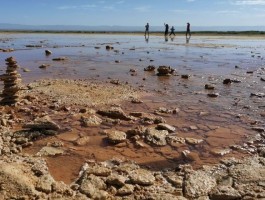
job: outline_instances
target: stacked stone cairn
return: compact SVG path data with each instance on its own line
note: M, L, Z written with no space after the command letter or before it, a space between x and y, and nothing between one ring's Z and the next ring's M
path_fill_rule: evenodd
M2 97L2 99L0 102L0 104L5 105L13 105L17 103L19 97L18 93L20 89L21 75L17 72L18 66L16 60L12 57L10 57L5 60L7 65L6 74L0 75L0 80L4 82L4 88L0 97Z

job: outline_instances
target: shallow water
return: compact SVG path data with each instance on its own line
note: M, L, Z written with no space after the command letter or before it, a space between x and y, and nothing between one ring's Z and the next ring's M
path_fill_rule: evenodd
M126 111L140 111L152 113L157 107L180 108L180 113L173 117L166 115L167 123L174 125L178 131L178 135L182 137L190 137L204 139L204 143L195 147L189 146L189 150L196 153L194 163L198 165L214 163L219 159L208 153L213 149L226 149L229 145L242 144L247 136L255 134L250 127L254 120L256 125L265 126L264 117L260 114L265 111L265 103L264 98L250 97L250 93L265 92L265 83L260 80L260 76L265 76L265 45L264 38L224 36L194 36L187 42L184 36L177 36L167 41L161 36L151 36L147 42L143 36L135 35L50 34L0 34L0 49L14 48L15 52L5 53L0 51L0 74L5 72L5 61L7 57L14 56L21 67L20 71L24 83L28 83L34 80L45 78L63 78L97 80L119 79L133 85L155 93L155 95L144 99L144 105L127 105ZM166 147L154 149L150 147L146 155L146 150L137 150L133 147L123 148L122 152L117 152L117 148L107 147L92 143L91 149L85 147L79 151L74 152L72 156L49 158L49 163L60 181L60 176L67 172L71 178L77 173L79 168L91 152L99 160L109 159L117 154L133 159L139 163L149 165L161 169L165 167L173 167L182 162L181 152L187 149L187 146L181 146L176 148ZM156 76L155 72L145 72L144 68L150 65L167 65L176 69L176 75L167 77ZM210 98L206 95L211 92L204 89L205 83L210 83L216 87L215 91L221 95L216 98ZM29 151L36 153L49 139L37 142ZM222 84L225 78L235 79L242 82L229 85ZM93 137L93 141L101 142L103 137L97 135L97 129L88 136ZM68 160L69 164L62 173L58 172L58 165L63 164ZM57 137L67 138L72 134L76 135L79 130L79 125L76 132L63 134ZM67 61L51 61L57 57L67 57ZM192 76L187 81L181 78L181 74L188 74ZM105 50L105 45L112 45L115 49L110 51ZM38 68L42 63L51 65L45 69ZM46 56L44 50L52 50L52 55ZM42 47L29 48L25 45L41 45ZM199 130L190 130L189 126L197 126ZM239 156L238 152L231 152L231 156ZM30 72L23 72L22 68L30 69ZM131 73L129 69L136 69L137 73ZM206 115L199 115L204 112L210 113ZM129 127L118 127L123 130ZM114 63L117 59L121 63ZM247 71L254 71L248 74Z

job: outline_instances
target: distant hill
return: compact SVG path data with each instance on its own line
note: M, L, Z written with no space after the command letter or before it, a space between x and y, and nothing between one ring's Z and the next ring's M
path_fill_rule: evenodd
M144 25L142 26L93 26L71 25L26 25L16 24L0 23L0 30L16 30L23 31L21 30L32 31L100 31L105 32L103 31L109 32L107 31L114 32L143 32L144 30ZM194 31L265 31L265 26L210 26L192 26L191 24L191 30ZM150 26L150 31L153 32L160 32L164 31L164 26ZM184 26L175 26L176 32L185 31L186 27Z

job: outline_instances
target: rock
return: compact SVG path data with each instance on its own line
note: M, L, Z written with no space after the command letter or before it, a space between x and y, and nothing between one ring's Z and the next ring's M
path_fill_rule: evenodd
M210 90L214 90L215 88L213 85L207 84L205 85L205 89Z
M252 96L259 97L260 98L265 97L265 93L251 93L250 97L254 97Z
M254 130L258 132L262 132L260 133L265 132L265 128L263 127L252 127L252 130Z
M211 199L212 200L234 200L241 199L241 195L240 195L239 191L236 190L230 186L220 186L218 187L212 191L210 195Z
M128 121L132 119L131 118L125 114L123 110L119 107L112 107L109 109L105 110L101 110L97 111L97 113L103 116L107 116L107 117L115 119L119 119Z
M52 189L52 184L55 182L51 175L47 174L42 176L41 177L38 182L36 186L36 189L39 191L46 193L51 193Z
M192 145L196 145L204 141L201 139L189 138L185 138L185 142L188 144Z
M93 116L89 116L88 118L82 116L81 119L81 124L86 127L92 127L99 126L102 122L102 120L98 117L95 115L91 115Z
M129 177L132 183L135 184L146 186L153 185L155 181L155 178L151 172L147 170L143 169L139 169L135 170L130 173L129 172Z
M139 99L135 98L134 98L130 101L135 104L139 104L143 103L143 101Z
M186 175L185 179L184 188L185 196L189 197L191 199L197 198L201 196L205 196L216 186L216 182L215 178L214 178L206 173L206 172L199 170L201 171L194 171L191 173Z
M49 67L48 66L50 65L44 64L43 64L38 67L42 69Z
M111 185L117 186L120 187L125 185L126 178L123 176L117 174L113 174L108 177L107 178L106 182Z
M210 93L206 95L209 97L215 98L219 96L219 93Z
M125 132L119 131L111 131L107 133L108 138L109 142L110 142L114 144L120 143L126 141L126 139L127 137Z
M260 79L261 81L265 81L265 77L261 77Z
M176 128L170 125L163 123L161 123L157 125L156 129L161 130L166 130L170 133L174 133L176 130Z
M30 196L30 197L36 195L35 186L36 182L37 184L37 179L32 174L28 173L26 173L28 170L24 165L16 163L2 163L1 161L0 166L0 198L7 199L15 199L11 197L15 197ZM6 191L6 198L5 198L1 195L3 191Z
M223 79L223 84L227 84L225 85L230 84L232 83L231 79L225 79L224 81Z
M59 58L54 58L51 60L56 61L64 61L68 59L65 57L57 57Z
M52 54L53 53L49 50L45 50L45 55L48 56Z
M184 74L186 75L181 75L181 78L184 79L189 79L190 75Z
M176 173L172 172L168 172L164 174L164 175L168 182L172 184L174 187L178 188L182 188L183 186L183 178L182 176L178 176Z
M167 76L172 74L175 70L173 69L169 66L159 66L157 70L158 72L158 74L156 75L161 76Z
M21 127L26 128L27 128L35 130L54 130L56 131L60 129L60 126L53 121L51 120L49 116L46 116L42 118L37 118L32 122L25 124Z
M6 62L7 67L6 70L6 74L0 75L0 81L4 80L4 88L0 97L2 97L0 103L4 105L13 105L17 103L19 98L20 85L21 79L20 80L21 75L17 72L17 70L19 67L17 64L16 60L12 57L10 57L5 60Z
M167 144L166 141L166 136L168 135L168 131L166 130L158 130L154 128L148 128L147 127L146 132L145 138L147 142L152 144L154 145L161 146L165 146Z
M134 186L129 184L125 184L124 186L119 189L118 188L117 195L122 196L126 196L134 193Z
M96 166L90 166L85 170L85 174L88 175L92 174L96 176L100 176L105 177L109 176L111 174L111 170L109 168L102 166L94 165Z
M89 136L85 136L80 138L79 138L75 141L74 142L75 145L80 146L84 146L88 144L90 140L90 137Z
M115 47L109 46L111 45L106 45L106 50L113 50L114 48Z
M101 189L106 189L106 185L102 179L92 174L86 177L83 177L83 179L81 179L80 187L79 189L81 193L85 194L89 197L94 199L96 198L92 198L97 195Z
M210 151L212 152L211 153L214 155L219 156L223 156L230 153L231 151L231 149L214 149Z
M35 155L40 156L47 156L62 155L64 152L64 150L58 148L45 146L46 147L44 147Z
M252 156L251 159L247 159L246 162L242 163L243 164L238 164L229 168L229 174L232 178L236 180L237 183L241 183L245 184L253 182L261 181L265 181L265 169L264 164L263 165L260 158L256 156ZM265 164L265 159L263 159L263 161Z
M168 144L172 146L179 146L181 144L185 144L185 138L180 137L176 136L167 136L166 139Z
M156 67L152 65L147 66L149 67L144 68L144 71L155 71Z

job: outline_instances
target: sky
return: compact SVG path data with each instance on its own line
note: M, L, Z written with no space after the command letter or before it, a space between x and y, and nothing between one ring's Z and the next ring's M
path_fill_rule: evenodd
M119 25L120 26L144 26L147 22L152 26L163 26L164 23L177 26L185 26L188 21L195 26L265 26L265 0L0 0L0 23L4 23L28 25L64 25L107 26Z

